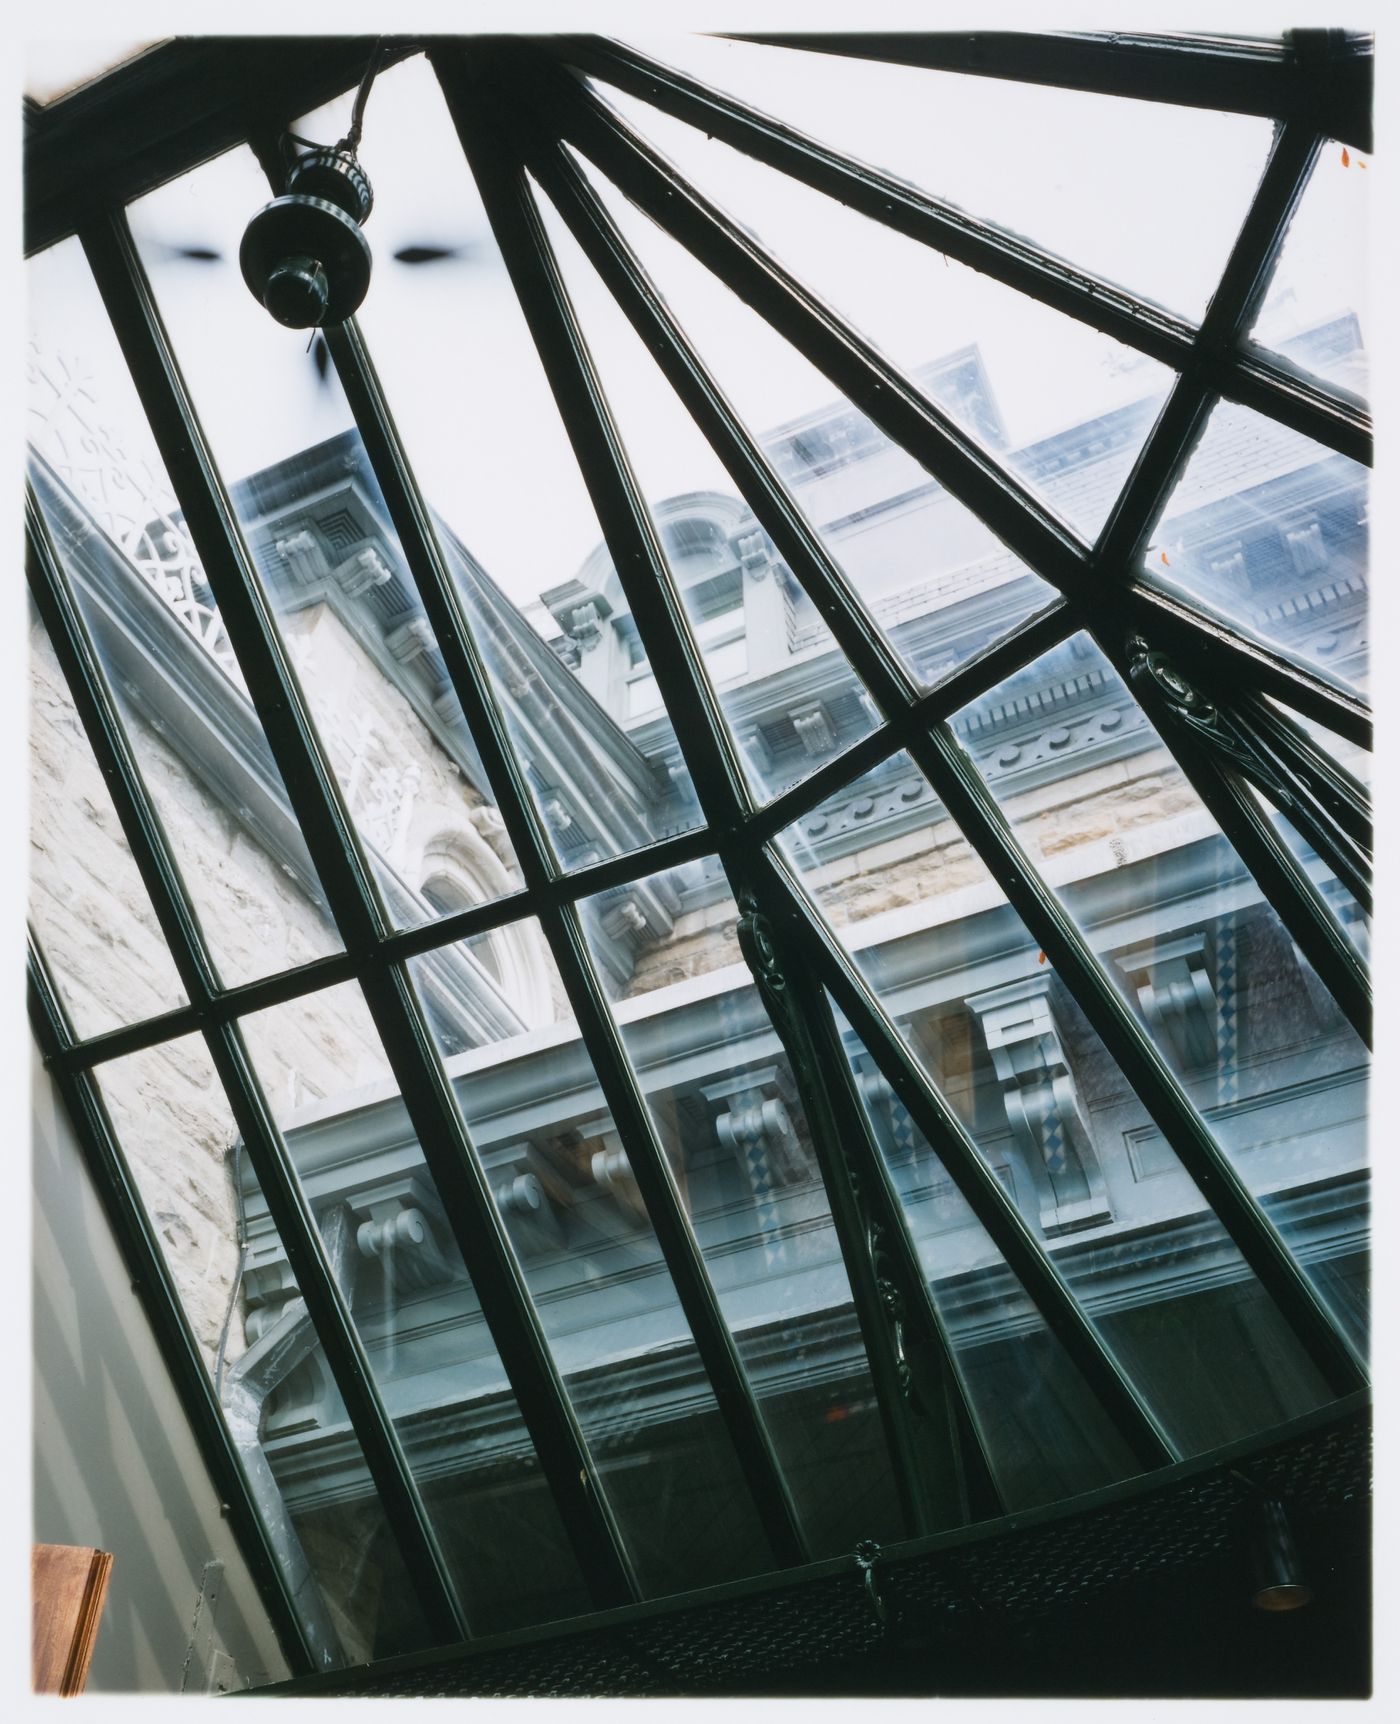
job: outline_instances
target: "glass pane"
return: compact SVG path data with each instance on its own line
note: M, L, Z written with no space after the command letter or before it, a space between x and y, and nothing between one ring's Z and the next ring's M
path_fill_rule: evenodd
M30 844L29 917L76 1036L82 1040L188 1003L150 902L45 629L30 607L29 804Z
M489 901L519 884L515 860L409 575L349 408L319 346L276 324L249 294L235 261L245 222L268 197L267 184L249 150L226 154L142 199L130 212L133 233L213 450L229 480L234 509L357 831L370 857L390 914L401 927L429 921L441 913L424 888L444 865L467 902ZM215 253L213 261L191 261L189 249Z
M629 700L635 635L580 471L435 77L421 57L395 67L376 78L365 159L377 196L370 234L378 262L360 320L422 490L436 512L459 594L486 659L517 754L524 760L559 861L569 867L626 852L701 823L698 805L684 774L670 772L680 757L674 728L661 699ZM333 140L348 128L350 95L296 123L300 135ZM418 264L402 261L429 251L445 253Z
M1328 1400L1328 1391L1078 1007L909 757L895 756L791 827L779 840L783 851L936 1085L1162 1423L1186 1453L1200 1452L1286 1420ZM1041 701L992 747L1010 758L1003 773L1032 766L1032 749L1014 758L1014 735L1043 729L1055 684L1041 681ZM1069 768L1056 764L1029 777L1041 800L1057 807ZM1111 858L1098 885L1113 893ZM927 1233L933 1219L921 1215L914 1225Z
M430 1640L415 1594L334 1381L330 1376L206 1047L199 1037L189 1037L98 1067L99 1085L148 1217L223 1410L246 1480L321 1667L328 1668L423 1648ZM329 1246L333 1238L329 1216L321 1217Z
M1079 1494L1138 1472L1134 1456L951 1179L947 1169L830 997L870 1124L917 1247L922 1267L966 1386L970 1407L1006 1507L1012 1510Z
M596 963L616 992L615 1015L628 1058L648 1101L657 1134L670 1161L721 1306L771 1433L814 1556L848 1553L860 1538L894 1539L905 1532L866 1357L824 1186L791 1069L736 946L737 911L720 874L690 865L586 902L584 913ZM656 897L670 906L664 919L647 914Z
M788 788L874 727L875 715L864 688L809 601L799 623L796 585L706 440L685 412L641 342L547 200L536 192L537 203L650 512L712 685L737 742L754 791L760 799ZM654 700L656 684L634 624L628 619L636 661L628 682L629 697ZM756 689L784 671L787 685L799 684L797 700L776 707Z
M341 945L276 767L78 241L71 239L30 262L29 470L59 556L107 677L149 796L155 805L220 975L234 985L340 950Z
M1366 338L1368 324L1369 158L1360 152L1329 140L1322 148L1289 228L1267 293L1251 332L1253 339L1325 381L1365 397L1369 389L1369 367Z
M802 130L823 144L879 167L976 216L999 224L1072 262L1196 320L1203 313L1258 182L1271 142L1272 126L1263 119L1035 85L695 35L639 42L644 50Z
M789 494L870 614L919 681L930 686L1059 597L910 457L891 442L786 341L675 242L640 216L598 175L593 182L665 295L687 335L773 465ZM599 351L621 412L641 390L631 448L649 498L675 497L657 513L691 504L698 489L732 495L732 482L663 386L658 406L654 363L625 326L612 349ZM753 682L821 654L831 639L811 599L745 513L733 543L749 578L742 583L750 682L733 700L753 699ZM582 263L574 280L591 339L622 318ZM776 711L759 724L765 747L780 751L793 730ZM977 364L970 359L930 386L936 391L972 379ZM657 425L681 422L675 437L659 437ZM563 257L578 255L566 240Z
M1329 1285L1338 1274L1365 1279L1368 1190L1365 1134L1367 1053L1115 672L1086 636L1081 634L965 709L954 725L997 797L1023 845L1071 910L1111 976L1208 1121L1217 1140L1358 1345L1365 1343L1357 1312L1330 1299ZM1155 1178L1165 1148L1151 1129L1136 1134L1134 1153ZM1058 745L1059 761L1051 773L1036 773L1035 762ZM1059 709L1047 730L1044 709L1056 696Z
M1258 639L1306 663L1343 686L1364 691L1368 676L1369 475L1366 468L1259 414L1228 402L1214 408L1203 436L1176 485L1145 557L1144 572L1154 582L1183 592Z
M1097 536L1161 405L1173 376L1168 369L1060 313L961 265L667 116L609 90L619 109L689 177L778 257L799 279L874 343L956 421L1087 541Z
M1307 732L1322 751L1366 787L1370 787L1372 774L1372 759L1370 751L1343 738L1335 732L1291 707L1265 696L1265 700L1291 721Z
M373 1375L423 1495L474 1635L489 1634L587 1610L588 1597L498 1353L358 984L346 984L243 1019L249 1053L324 1232L334 1219L345 1240L346 1286ZM464 1034L481 1034L470 997L473 960L454 963L444 960L444 984L464 1002L458 1019ZM249 1209L254 1238L266 1213Z
M551 1348L624 1536L644 1594L656 1597L767 1570L775 1565L655 1235L539 925L530 919L493 936L530 948L553 1008L536 1029L468 1042L444 1023L441 1001L449 994L452 972L470 965L476 955L452 946L411 962L414 985L433 1018L455 1094L520 1262Z
M1371 919L1333 871L1293 823L1275 807L1271 799L1247 781L1241 780L1249 793L1275 827L1285 844L1312 880L1321 890L1336 920L1363 960L1369 957L1371 934Z

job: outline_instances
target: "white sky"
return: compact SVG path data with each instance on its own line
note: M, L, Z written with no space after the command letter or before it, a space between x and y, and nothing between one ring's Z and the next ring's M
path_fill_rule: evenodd
M1256 182L1270 135L1265 121L675 37L643 44L769 110L957 201L1189 314L1198 314ZM360 319L426 495L518 603L571 576L599 538L595 519L431 71L421 58L381 75L370 98L361 154L377 198L366 231L377 260ZM659 145L896 359L911 367L976 341L1014 445L1162 388L1161 368L678 124L620 100ZM303 336L277 328L246 291L235 261L244 225L269 193L250 153L238 150L155 193L132 209L132 223L215 452L231 481L321 441L351 422L336 388L318 388ZM830 385L643 218L613 197L615 212L752 427L760 430L837 398ZM680 412L644 418L626 402L655 399L655 374L639 377L632 338L610 339L590 284L571 272L581 315L653 496L728 483ZM67 351L75 338L74 260L37 265L36 321ZM1365 176L1357 168L1341 178L1350 201L1326 214L1313 256L1343 257ZM1337 308L1351 281L1334 277L1316 290L1302 277L1286 311L1301 321ZM409 242L472 244L471 260L408 268L390 254ZM129 391L109 375L101 397L134 443L141 441ZM312 136L333 142L348 121L349 96L301 125ZM169 260L159 243L220 249L220 266ZM105 340L92 320L85 358L100 362Z

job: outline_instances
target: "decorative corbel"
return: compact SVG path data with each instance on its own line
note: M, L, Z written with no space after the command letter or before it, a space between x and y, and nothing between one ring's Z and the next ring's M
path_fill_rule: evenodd
M1214 1064L1218 1053L1217 1027L1219 1007L1214 981L1215 971L1213 943L1207 932L1200 931L1153 942L1114 955L1114 962L1127 979L1147 1019L1171 1053L1179 1070L1189 1070Z
M968 998L965 1003L980 1024L1002 1090L1008 1121L1026 1159L1040 1196L1041 1223L1048 1236L1095 1225L1112 1218L1106 1187L1081 1107L1060 1024L1052 1007L1050 975L1042 973Z

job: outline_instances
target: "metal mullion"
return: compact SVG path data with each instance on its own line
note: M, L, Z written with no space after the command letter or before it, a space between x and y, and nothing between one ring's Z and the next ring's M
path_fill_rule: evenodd
M831 1073L830 1087L842 1120L843 1139L856 1146L854 1153L864 1178L873 1185L905 1284L915 1288L919 1319L935 1349L941 1375L953 1394L950 1409L954 1422L970 1519L998 1517L1005 1509L985 1433L961 1363L923 1267L908 1216L877 1141L827 995L819 984L807 1008L812 1023L819 1070Z
M1162 1132L1166 1140L1330 1386L1339 1395L1367 1385L1366 1371L1278 1232L1214 1138L1201 1115L1058 898L1040 876L972 762L945 725L939 725L910 745L910 751L952 818L980 856Z
M1371 413L1367 402L1306 373L1294 372L1272 355L1253 346L1252 338L1242 333L1234 352L1215 362L1203 357L1207 381L1223 397L1254 410L1365 466L1372 466L1374 456Z
M1366 787L1293 719L1257 696L1249 695L1232 705L1232 716L1253 746L1287 772L1300 800L1305 796L1322 810L1369 860L1374 847L1371 797Z
M744 825L749 842L765 842L906 746L910 737L920 734L929 724L951 717L969 702L1059 644L1083 624L1069 603L1057 599L1053 606L970 660L892 719L859 739L841 754L824 763L796 785L767 802Z
M1087 547L864 337L845 323L742 228L686 180L595 94L562 71L550 87L561 118L560 131L630 200L769 323L885 433L982 520L1021 559L1067 593L1083 589L1088 575Z
M373 952L386 928L381 904L252 571L239 530L194 415L124 220L116 216L106 228L83 237L90 263L205 569L347 949L361 956ZM587 1473L586 1450L574 1465L576 1426L561 1387L529 1350L517 1356L496 1340L508 1376L540 1453L566 1526L591 1561L597 1587L613 1600L629 1594L624 1558L597 1529L602 1507L593 1496L580 1499L579 1472ZM412 1023L390 1010L386 1020L374 1019L407 1102L433 1090L436 1061L426 1060ZM392 991L371 987L374 975L365 974L371 1013L393 1003ZM527 1334L538 1320L532 1312L515 1314ZM209 1032L212 1041L231 1033L222 1024ZM507 1309L517 1287L501 1290ZM340 1384L348 1406L353 1385Z
M339 952L220 991L200 1007L188 1005L78 1041L62 1058L69 1069L82 1070L200 1029L204 1020L227 1021L289 1002L354 979L370 965L402 961L505 926L526 916L537 902L566 904L711 854L714 840L700 829L578 870L537 888L534 898L517 892L384 937L378 947L358 957Z
M1223 686L1258 689L1369 752L1373 747L1370 707L1355 694L1331 682L1313 668L1297 662L1181 596L1130 574L1099 582L1097 603L1091 598L1084 604L1081 625L1105 629L1105 613L1118 615L1122 634L1141 633L1156 650L1163 650L1200 665Z
M541 919L583 1041L641 1194L681 1305L766 1534L781 1565L790 1566L811 1560L801 1522L764 1418L716 1292L710 1272L654 1124L639 1078L633 1071L591 957L577 907L559 907L543 910Z
M346 1410L430 1632L448 1641L466 1638L471 1631L395 1425L380 1392L362 1339L349 1309L349 1290L339 1286L315 1215L301 1184L293 1158L269 1108L236 1024L206 1025L204 1037L292 1273Z
M310 1675L317 1660L259 1513L170 1272L94 1078L66 1067L62 1055L72 1047L72 1029L38 944L31 939L28 966L30 1020L118 1246L201 1455L289 1665Z
M458 595L453 577L429 510L419 490L370 353L354 319L323 332L343 390L434 637L522 871L527 888L539 888L559 873L545 828L510 737L502 708L494 695L490 674ZM285 180L275 140L261 136L255 140L256 153L275 193Z
M748 809L747 791L648 517L587 356L520 168L511 174L473 134L471 121L464 120L454 63L434 58L434 65L513 279L648 652L673 689L689 684L708 727L682 747L709 822L732 828ZM803 1538L784 1476L645 1105L636 1087L584 947L575 908L541 905L541 918L567 991L628 1153L680 1301L766 1531L781 1562L802 1561Z
M1371 422L1365 403L1339 396L1320 381L1294 376L1259 355L1205 350L1195 342L1196 325L1118 284L1098 277L1019 236L973 216L886 171L846 155L795 128L628 45L596 37L566 38L557 46L561 58L917 242L956 260L1178 371L1200 371L1204 383L1359 461L1371 460Z
M1158 728L1200 799L1220 827L1298 947L1367 1049L1372 1048L1372 992L1366 966L1320 891L1234 771L1162 724Z
M566 404L570 393L588 404L602 433L601 444L610 457L611 472L605 467L590 483L606 534L608 519L615 519L635 539L647 540L649 524L607 415L606 407L571 318L566 294L555 272L540 221L519 173L512 188L487 187L485 170L466 135L464 143L509 266L512 256L510 237L533 246L536 259L544 261L552 279L552 295L533 317L524 283L516 283L577 450L587 478L589 464ZM721 841L745 812L732 779L726 788L717 772L708 800L701 798L711 825L721 837L720 848L732 885L736 867L735 851L747 850L745 844L730 848ZM688 672L694 687L698 668L683 664L682 626L674 611L656 607L650 630L639 614L639 627L654 664L662 657L651 644L659 631L670 655ZM623 584L636 616L649 607L645 594L634 596L624 575ZM454 91L444 68L440 70L451 104ZM633 559L614 557L620 573ZM851 1244L837 1221L844 1251Z
M753 881L754 895L741 906L741 943L763 1003L785 1049L827 1193L905 1511L919 1534L935 1531L950 1506L963 1521L992 1517L1005 1511L976 1418L895 1191L827 1003L802 960L764 912L762 894L773 878L762 871ZM934 1372L948 1418L944 1436L951 1477L930 1476L933 1461L921 1419L935 1419L936 1408L920 1404L927 1391L927 1363L916 1366L906 1352L902 1323L906 1312L921 1335L920 1355L932 1347Z
M1289 222L1309 175L1321 141L1307 124L1292 123L1279 129L1258 187L1204 317L1196 342L1205 353L1228 351L1236 346L1267 283ZM1138 566L1146 544L1202 431L1215 396L1207 373L1187 372L1179 378L1164 409L1140 451L1131 473L1093 549L1093 568L1112 577Z
M219 986L216 969L158 814L150 798L80 608L70 591L41 508L31 487L26 498L26 565L30 588L127 843L194 1014L198 1016Z
M437 1187L453 1237L471 1276L478 1300L594 1602L601 1606L632 1601L640 1595L623 1540L485 1173L412 984L401 965L387 965L364 973L361 985L422 1153Z
M914 1059L889 1014L811 902L787 862L769 846L759 864L772 877L775 893L767 902L783 901L807 960L935 1152L989 1238L1103 1406L1136 1458L1149 1469L1178 1459L1175 1446L1086 1313L1051 1254L1034 1233L960 1121Z
M1240 779L1257 776L1263 789L1274 775L1264 759L1252 770L1238 756L1243 751L1230 723L1230 707L1195 725L1176 711L1151 673L1131 649L1123 650L1116 640L1095 637L1100 649L1135 695L1157 736L1253 878L1362 1041L1371 1047L1372 997L1366 966L1323 896Z
M404 937L381 940L376 956L392 960L365 967L359 979L463 1259L472 1269L478 1298L594 1602L606 1606L637 1597L637 1585L622 1538L513 1248L410 982L397 962L453 942L479 927L501 925L531 907L528 894L524 904L497 904L489 918L469 911ZM334 363L409 568L530 893L553 884L559 871L471 626L464 612L429 511L420 493L366 344L356 325L325 331ZM259 157L277 190L276 156L267 140L260 140Z
M882 395L883 383L851 368L865 362L844 340L845 325L773 277L784 275L753 243L642 144L617 117L594 104L604 132L603 147L586 147L587 127L575 140L634 202L771 323L853 399L862 396L861 379L874 382L875 393L859 401L864 411L898 444L972 508L982 521L1033 569L1101 619L1105 606L1121 607L1125 628L1149 629L1157 623L1185 630L1216 662L1248 672L1265 688L1352 740L1366 745L1370 724L1362 704L1220 620L1202 616L1194 608L1132 576L1113 582L1094 577L1087 559L1064 530L1000 474L982 473L988 483L975 494L961 494L942 457L946 447L942 425L932 426L920 407L891 391ZM762 282L766 292L750 296L745 282ZM744 274L731 275L723 265L737 259ZM887 368L875 354L870 367L878 373ZM773 316L764 310L765 295L775 308ZM913 406L913 424L904 409Z
M848 156L795 127L627 44L598 37L566 37L553 44L560 59L885 225L1177 369L1190 360L1195 329L1189 321L1022 238L974 216L879 167Z
M1200 37L1173 41L1121 33L977 32L973 34L843 33L805 36L744 32L735 39L911 66L1271 118L1314 115L1317 100L1294 47L1264 42L1227 42ZM1369 67L1364 67L1335 109L1320 116L1343 140L1369 150ZM1369 54L1333 55L1329 70L1352 61L1369 62Z
M825 620L843 625L847 656L886 716L905 709L918 694L919 685L875 621L853 593L815 530L811 527L657 291L599 199L560 144L546 151L531 151L528 162L592 264L656 360L666 380L727 469L741 495Z
M388 919L256 575L234 511L198 421L124 216L120 212L79 236L173 490L176 495L331 910L347 952L364 952L388 926Z
M66 1071L81 1072L93 1069L100 1065L198 1031L205 1019L197 1007L185 1006L86 1038L54 1055L54 1059Z
M510 123L495 99L490 69L500 72L499 60L478 50L470 59L458 52L430 54L451 114L557 404L621 584L659 684L694 703L676 734L707 823L718 833L730 828L752 808L746 778L676 590L653 523L639 490L519 162L502 160L500 140Z
M1344 801L1329 780L1324 780L1322 793L1312 786L1322 777L1318 772L1310 783L1306 769L1300 770L1290 749L1281 759L1264 738L1251 729L1250 721L1233 702L1226 710L1229 722L1244 744L1244 755L1229 750L1217 764L1225 768L1227 778L1247 781L1292 824L1368 916L1373 909L1370 821L1357 805ZM1284 844L1283 853L1291 857L1291 849Z

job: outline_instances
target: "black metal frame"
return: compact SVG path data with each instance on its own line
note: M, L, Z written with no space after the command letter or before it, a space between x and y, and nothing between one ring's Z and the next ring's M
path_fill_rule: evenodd
M1370 460L1370 425L1363 403L1291 373L1251 349L1246 332L1323 137L1369 145L1369 46L1342 33L1298 32L1284 45L1092 36L810 38L824 50L1268 115L1280 122L1267 171L1206 316L1199 328L834 151L619 44L584 38L436 40L430 54L652 665L662 688L686 703L680 737L706 826L698 831L565 874L555 859L366 344L354 324L327 333L332 358L520 865L524 891L419 928L393 929L288 660L121 212L124 201L240 139L250 140L280 191L277 128L338 90L350 87L370 45L178 43L31 123L31 250L78 233L298 818L345 951L277 976L225 987L205 942L40 510L31 499L28 579L172 954L188 1004L79 1042L32 947L31 1012L234 1525L264 1588L290 1662L307 1669L310 1654L95 1083L102 1062L201 1032L223 1083L431 1630L442 1643L470 1632L460 1600L335 1277L332 1261L252 1070L237 1021L246 1014L339 983L357 981L373 1018L596 1608L626 1605L638 1596L625 1547L410 980L408 959L523 916L538 917L632 1167L777 1566L803 1565L804 1531L643 1095L625 1054L579 919L588 896L686 860L717 853L744 916L746 954L787 1049L816 1144L911 1525L923 1536L1001 1510L976 1420L843 1057L823 991L829 990L1145 1469L1178 1459L1170 1440L771 841L804 811L901 749L909 750L1338 1397L1365 1386L1365 1368L1070 916L1032 866L947 724L959 707L1080 629L1126 675L1183 770L1363 1037L1370 1012L1365 968L1245 784L1262 790L1369 909L1370 802L1262 692L1366 747L1370 715L1360 699L1137 575L1138 556L1212 406L1221 396L1244 403L1355 459ZM1171 365L1179 377L1096 545L1084 544L867 342L690 185L597 95L585 72L641 97L893 227ZM767 320L1062 596L934 691L922 690L858 600L713 379L565 147L571 145ZM803 586L884 717L846 754L757 807L541 222L527 173L548 195ZM141 95L194 64L224 65L209 113L163 129L140 110ZM118 115L131 143L93 182L79 147ZM1150 654L1179 666L1195 703L1168 700L1141 668ZM227 69L278 63L255 100Z

